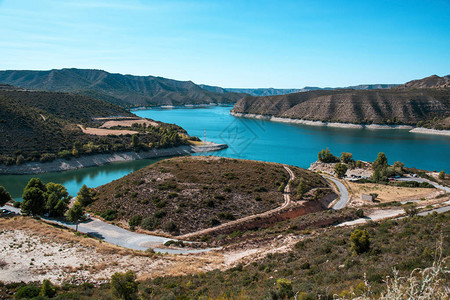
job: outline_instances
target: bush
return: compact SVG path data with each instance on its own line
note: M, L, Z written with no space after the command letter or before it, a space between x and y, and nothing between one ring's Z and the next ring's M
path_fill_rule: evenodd
M213 227L220 225L221 223L218 219L214 218L210 219L210 225Z
M218 216L220 219L230 220L234 220L236 219L234 215L232 213L228 212L226 213L219 213Z
M356 216L360 218L364 217L364 211L362 209L358 209L356 212Z
M114 297L121 299L129 300L133 299L137 299L138 288L138 284L136 281L136 275L132 271L128 271L125 273L120 273L118 272L111 276L111 291Z
M353 153L343 152L341 154L341 162L346 163L351 163L349 162L353 161L352 154Z
M357 253L357 254L361 254L370 250L370 241L368 233L365 229L361 230L362 229L355 229L351 234L350 239L351 245L351 249Z
M39 295L44 297L51 298L55 296L56 294L56 290L55 288L49 280L45 279L43 282Z
M443 170L439 172L439 174L438 178L442 180L446 179L445 178L445 174L446 175L444 171Z
M45 153L41 155L40 160L41 163L50 162L56 159L57 158L55 154L47 153Z
M40 288L36 286L28 285L26 286L24 286L18 289L14 296L15 296L15 299L26 299L33 298L39 296L40 290Z
M103 211L100 216L106 220L108 221L112 221L116 219L117 217L117 210L112 209L108 209L104 211Z
M141 227L147 230L153 230L159 226L159 221L157 218L153 217L147 217L149 218L144 218L141 223Z
M129 221L129 226L131 227L135 227L140 225L142 221L142 216L138 215L131 217L131 219Z
M171 222L164 224L164 228L163 229L168 232L175 232L177 229L177 227L175 223L174 222Z
M58 153L58 157L65 159L69 159L72 158L72 152L68 150L63 150L59 152Z

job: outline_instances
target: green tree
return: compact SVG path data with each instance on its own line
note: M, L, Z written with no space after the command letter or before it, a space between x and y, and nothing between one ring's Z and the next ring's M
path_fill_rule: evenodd
M71 222L76 224L76 231L78 231L78 225L84 215L84 210L82 206L79 202L75 202L74 204L69 210L67 214L67 219Z
M89 188L84 184L80 189L77 195L77 200L82 206L86 206L93 202L92 192L90 188Z
M25 189L33 187L37 188L44 192L46 192L46 185L38 178L31 178L27 184L25 188Z
M373 166L374 169L379 168L384 168L388 166L388 161L386 155L382 152L381 151L378 155L376 160L374 161Z
M139 138L137 134L133 134L132 137L131 146L136 149L137 148L139 147L140 143Z
M50 298L54 297L56 294L56 290L52 283L51 284L50 280L44 279L42 285L39 295L40 296Z
M353 161L352 154L353 153L343 152L341 154L341 162L345 163L349 163Z
M337 163L335 166L334 170L335 170L336 175L340 178L344 177L347 171L347 167L346 165L341 163Z
M297 187L297 198L299 199L303 197L303 196L307 191L307 186L303 178L301 178L299 183Z
M12 200L12 198L11 196L3 186L0 186L0 206L2 206L6 204L8 202Z
M439 174L438 178L442 180L446 179L445 178L445 174L446 175L444 171L442 169L439 173Z
M44 195L46 199L46 209L50 216L55 217L60 217L64 216L65 212L67 211L70 198L68 193L66 189L63 185L51 182L46 185L47 192Z
M352 233L350 237L351 245L351 249L357 253L357 254L361 254L370 250L370 239L368 233L365 229L361 230L362 229L355 229Z
M46 200L45 199L44 192L40 189L36 187L29 187L24 189L24 192L22 196L23 200L21 206L21 210L22 214L29 215L34 215L34 216L43 214L45 211Z
M136 281L136 275L132 271L128 271L125 273L121 273L117 272L111 276L111 291L114 296L120 299L128 300L137 299L138 288L138 284Z
M322 149L318 154L318 160L325 163L331 163L338 162L339 160L339 158L335 156L330 152L329 148L324 149L326 150Z

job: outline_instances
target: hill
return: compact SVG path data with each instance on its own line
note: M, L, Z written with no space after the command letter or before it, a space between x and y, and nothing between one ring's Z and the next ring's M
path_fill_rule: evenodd
M34 90L66 92L88 96L104 100L125 107L194 104L225 103L234 103L244 95L234 93L220 94L205 90L191 81L178 81L161 77L125 75L105 72L101 70L79 69L59 69L61 70L40 71L14 70L0 71L0 83L12 85Z
M103 121L100 117L106 118L135 120L137 123L144 122L134 115L121 107L100 100L78 95L74 95L66 93L16 90L11 86L6 90L0 90L0 134L2 138L0 145L0 163L9 164L20 164L26 161L49 161L57 157L70 158L73 154L77 155L132 150L132 136L121 130L109 131L110 135L88 134L82 132L89 126L94 128L102 126ZM132 128L138 134L141 145L137 149L148 147L149 143L160 143L159 147L182 143L182 138L163 139L164 137L177 135L177 132L186 133L179 126L153 122L156 126L141 127Z
M127 222L139 215L142 220L141 227L148 230L162 231L174 234L184 234L211 227L239 218L264 212L280 206L284 202L283 191L289 179L289 174L280 164L212 157L193 156L169 159L159 162L95 189L97 200L90 206L90 210L108 220L119 219ZM328 185L318 174L295 167L291 167L298 179L303 178L305 193L302 199L314 201L330 192ZM322 189L324 193L319 193L316 189ZM310 189L312 194L307 194Z
M450 88L450 75L440 77L436 75L433 75L422 79L410 81L406 83L401 87L405 88L414 88L418 89L429 88Z
M231 112L238 113L253 114L295 119L331 122L367 124L407 124L414 125L426 123L440 129L445 128L450 128L450 89L377 89L375 90L335 90L329 91L319 90L278 96L260 97L247 96L237 102Z
M346 89L368 90L375 89L387 89L400 86L396 84L365 84L363 85L351 86L343 88L338 87L336 88L327 87L323 88L317 87L306 87L299 89L286 89L264 88L253 88L255 89L247 88L223 88L215 86L201 85L200 86L205 89L217 93L230 93L230 92L246 94L253 96L272 96L289 94L293 93L310 91L315 90L323 90Z

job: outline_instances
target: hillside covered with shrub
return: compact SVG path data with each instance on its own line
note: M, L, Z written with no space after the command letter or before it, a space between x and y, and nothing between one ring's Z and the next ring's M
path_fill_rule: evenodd
M131 113L120 107L97 99L64 93L15 90L11 88L7 90L0 90L0 134L2 138L0 145L0 163L9 164L20 164L27 161L39 161L44 162L59 157L68 158L84 154L103 153L130 150L144 150L150 147L150 143L154 146L168 147L183 144L184 140L177 134L186 132L178 126L161 123L157 126L139 127L132 129L137 132L137 143L133 143L131 135L115 135L101 136L84 134L78 125L96 127L102 125L93 118L100 117L137 117Z
M177 234L183 234L214 226L250 215L261 213L280 206L284 202L283 191L289 179L289 174L280 164L212 157L191 156L170 159L159 162L95 189L97 200L90 206L90 210L108 220L126 220L133 227L140 227L147 230L161 230L168 233ZM298 168L292 166L297 178L301 178L305 186L305 200L315 201L314 195L322 196L330 192L327 183L318 175L312 172ZM315 192L324 189L323 193ZM314 190L310 195L306 192Z

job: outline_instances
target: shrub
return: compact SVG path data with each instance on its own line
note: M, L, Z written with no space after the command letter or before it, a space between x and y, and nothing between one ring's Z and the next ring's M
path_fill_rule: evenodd
M47 153L45 153L41 155L40 160L41 163L50 162L56 159L57 158L55 154Z
M132 271L128 271L125 273L120 273L118 272L111 276L111 291L114 296L120 299L130 300L133 299L137 299L138 285L136 281L136 275Z
M356 212L356 216L360 218L364 217L364 211L362 209L358 209Z
M0 186L0 206L2 206L6 204L8 202L12 200L12 198L11 196L3 186Z
M210 225L213 227L220 225L221 223L218 219L214 218L211 218L210 221Z
M234 220L236 219L234 215L232 213L228 212L226 213L219 213L218 216L220 219L230 220Z
M405 212L408 216L412 217L416 215L417 215L418 211L415 205L413 204L408 204L410 205L405 205L404 208Z
M28 285L26 286L24 286L18 289L14 296L15 296L16 299L26 299L33 298L39 296L40 290L40 288L36 286Z
M112 209L108 209L104 211L103 211L100 216L106 220L108 221L112 221L116 219L117 217L117 210Z
M129 221L129 226L131 227L135 227L140 225L142 221L142 216L138 215L136 215L132 217L131 218Z
M159 226L159 221L157 218L153 217L147 217L149 218L144 218L141 223L141 227L147 230L153 230Z
M69 159L72 158L72 152L68 150L63 150L59 152L58 153L58 157L65 159Z
M45 279L44 278L43 283L39 295L44 297L51 298L55 296L56 294L56 290L55 288L49 280Z
M361 254L370 250L370 241L368 233L365 229L361 230L362 229L355 229L351 234L350 239L351 245L351 249L357 253L357 254Z
M277 288L277 296L282 299L290 298L295 295L292 289L292 285L290 280L282 278L281 278L276 281Z
M438 178L442 180L446 179L445 178L445 174L446 175L444 171L443 170L439 172L439 174Z
M168 232L173 232L177 230L177 227L175 223L174 222L171 222L164 224L164 228L163 229Z

